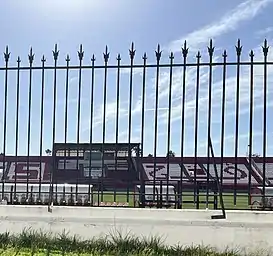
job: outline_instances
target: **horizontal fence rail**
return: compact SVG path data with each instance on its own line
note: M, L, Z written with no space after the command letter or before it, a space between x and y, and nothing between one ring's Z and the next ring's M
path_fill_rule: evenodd
M38 62L32 48L28 55L28 66L18 57L16 66L12 62L8 46L4 53L4 62L0 69L0 78L3 82L0 88L1 108L3 114L0 119L2 152L0 156L1 172L1 199L8 204L43 204L97 206L199 208L271 209L273 202L271 195L273 175L273 160L270 134L273 124L268 116L272 106L271 98L272 90L268 85L273 79L273 58L266 39L260 52L251 51L246 55L239 39L230 60L227 51L219 52L211 39L206 50L192 53L185 42L178 57L172 52L166 56L159 45L155 51L154 63L150 63L146 52L141 57L141 63L137 63L136 50L133 42L129 51L129 64L124 64L120 54L115 57L113 63L107 45L101 59L93 55L88 60L81 44L77 53L77 62L69 55L62 59L57 44L52 52L53 63L44 56Z

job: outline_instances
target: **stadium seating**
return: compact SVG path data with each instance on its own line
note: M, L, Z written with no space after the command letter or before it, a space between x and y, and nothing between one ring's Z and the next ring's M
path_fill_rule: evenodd
M104 185L115 187L127 187L139 182L140 173L143 174L144 180L149 181L154 181L154 157L145 157L140 159L124 157L118 157L116 160L110 157L106 157L104 162L105 166L104 178L96 177L92 177L91 182L95 184L103 182ZM197 181L215 180L215 169L211 158L209 161L209 166L207 166L208 161L206 157L200 157L196 159L188 157L184 157L182 165L180 157L170 158L169 166L166 157L157 157L155 167L156 181L166 181L168 178L170 182L181 180L191 185L195 176ZM50 183L50 174L53 164L53 158L49 156L38 157L34 156L28 158L24 156L17 157L12 156L5 157L6 167L4 171L2 160L0 168L3 175L5 182L16 182L23 182L37 183L41 180L42 183ZM64 159L58 158L55 160L57 168L54 172L53 177L57 183L77 183L88 184L90 180L88 173L81 168L84 162L83 158L76 159L74 156L66 160L66 164L64 166ZM248 187L249 175L251 175L251 186L256 186L262 183L263 158L258 158L252 159L251 169L249 171L249 160L245 157L239 157L237 160L237 186L244 188ZM221 166L221 158L214 159L219 177L221 177L221 167L223 167L223 185L231 187L235 184L235 158L228 157L223 159L223 163ZM266 158L266 184L272 183L269 181L273 179L273 158ZM166 176L169 172L169 177Z

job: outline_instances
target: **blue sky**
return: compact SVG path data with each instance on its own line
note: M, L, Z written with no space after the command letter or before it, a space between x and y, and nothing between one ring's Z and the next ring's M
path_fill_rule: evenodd
M223 1L216 0L198 1L120 0L113 1L71 0L29 1L4 1L0 3L1 48L3 53L7 44L11 53L9 65L16 66L17 55L22 58L21 66L27 66L29 49L32 45L35 56L34 65L39 66L43 53L47 60L46 65L53 65L52 51L56 42L60 51L58 65L64 65L66 55L70 53L71 65L78 65L77 51L82 43L84 52L83 64L89 65L92 54L96 55L96 64L103 64L103 52L107 43L110 53L109 64L115 64L117 53L121 54L122 64L129 64L128 50L132 41L135 43L136 50L135 63L142 63L142 54L147 51L148 63L155 63L154 51L159 43L163 51L161 62L167 64L169 52L173 50L176 62L181 62L181 48L186 38L190 49L188 61L195 62L195 54L199 49L202 54L202 61L208 60L206 49L209 39L213 39L216 47L214 61L221 61L221 54L225 48L228 52L228 60L235 61L235 45L238 38L242 40L243 47L242 60L247 60L249 51L254 49L256 61L263 58L260 46L266 37L272 46L273 25L271 16L273 12L273 0ZM230 156L234 155L236 69L230 66L227 72L227 96L225 146L225 155ZM185 155L192 156L194 151L194 118L196 69L187 69L185 148ZM161 68L160 73L159 122L158 131L158 155L165 155L167 148L167 117L169 74L169 68ZM145 138L144 154L153 153L154 135L154 115L155 69L148 69L146 85ZM180 151L181 98L182 70L175 67L173 75L173 83L171 148L179 155ZM249 68L241 68L240 102L239 155L245 155L248 143L248 128ZM41 71L34 71L32 83L31 154L38 154L39 150L41 75ZM253 151L262 154L262 132L263 68L258 66L255 70L255 101ZM27 130L29 73L23 70L20 74L20 116L19 153L23 155L27 153ZM220 143L221 73L221 68L214 68L213 80L212 138L216 153L219 154ZM15 121L16 71L10 71L8 77L7 154L15 154ZM200 93L199 140L198 155L206 155L206 149L208 68L201 68ZM80 142L89 142L90 102L90 86L91 70L83 70L82 75L82 92ZM108 72L107 103L107 115L106 142L114 142L115 136L116 96L116 71L112 70ZM69 109L68 142L76 142L77 124L78 70L69 72ZM45 75L45 112L43 149L51 148L52 130L53 71L47 71ZM94 142L102 142L102 126L103 70L97 70L95 76L95 108L93 134ZM126 142L128 137L128 110L129 74L128 70L123 70L121 76L120 122L119 141ZM135 71L133 81L133 101L132 142L140 142L140 131L141 109L140 102L142 82L142 73ZM57 119L56 142L64 142L65 71L57 71ZM267 154L272 155L272 123L270 116L273 104L270 99L272 93L273 69L268 67L268 113ZM0 72L0 113L4 112L4 71ZM3 145L3 114L0 118L0 145ZM270 50L268 58L272 60L273 55ZM1 58L0 65L5 65Z

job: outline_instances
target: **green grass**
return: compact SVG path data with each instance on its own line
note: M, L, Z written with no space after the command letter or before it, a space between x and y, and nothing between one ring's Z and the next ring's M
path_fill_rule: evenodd
M97 191L93 191L93 201L95 205L98 202L110 202L125 203L127 202L130 207L134 207L134 193L130 192L128 197L127 192L117 192L114 198L114 192L110 191L104 191L102 195L102 193ZM224 204L226 209L250 209L248 202L248 194L238 193L236 196L236 206L234 203L234 195L231 193L224 193L223 196ZM184 192L183 195L183 201L182 208L187 209L195 209L197 204L194 204L194 196L192 192ZM199 204L199 209L206 209L206 194L204 193L200 195L199 200L204 202ZM209 209L213 209L213 205L211 202L208 206ZM209 201L213 202L213 195L209 196ZM220 210L220 201L218 196L218 207ZM136 195L136 199L139 197Z
M24 230L23 232L17 235L12 235L6 232L7 233L0 234L0 254L9 256L13 255L91 255L96 256L101 255L110 256L151 256L155 255L184 256L242 256L248 254L242 254L238 251L227 250L223 252L219 252L212 248L199 246L193 247L171 246L165 246L160 239L156 238L147 239L134 237L130 235L123 236L119 233L114 234L96 239L90 240L83 240L76 236L71 236L64 232L58 235L47 234L30 230ZM253 256L270 255L270 254L259 253L250 255Z

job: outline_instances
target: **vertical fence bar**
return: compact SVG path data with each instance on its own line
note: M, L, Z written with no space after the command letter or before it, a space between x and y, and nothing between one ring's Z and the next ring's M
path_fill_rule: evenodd
M28 100L29 98L28 105L28 123L27 142L27 184L26 199L28 202L28 198L29 174L29 167L30 149L30 143L31 123L31 112L32 94L32 69L34 57L34 55L31 47L30 52L29 56L28 54L29 60L29 91Z
M214 49L212 40L210 40L210 44L208 48L209 60L209 81L208 88L208 118L207 123L208 127L207 136L207 176L206 197L206 208L208 208L209 196L209 190L210 172L209 174L210 166L210 151L209 142L211 134L211 120L212 96L212 78L213 72L212 74L213 64L213 59Z
M39 192L38 201L37 203L41 204L41 195L42 171L42 162L43 144L43 132L44 114L44 93L45 75L45 64L46 60L43 54L41 61L42 63L41 82L41 96L40 101L41 99L40 106L40 153L39 172Z
M19 137L19 113L20 95L20 64L21 60L19 56L18 55L17 62L17 79L16 98L16 109L15 132L15 169L14 188L14 196L13 201L14 203L18 203L17 192L17 174L18 156Z
M183 63L183 69L182 88L182 95L181 110L182 114L181 119L181 150L180 169L180 190L179 188L181 195L180 197L181 201L181 208L182 206L183 198L182 193L183 195L183 187L182 189L183 182L183 178L184 158L184 146L185 126L185 110L186 90L186 69L188 50L186 40L182 49Z
M265 189L266 183L265 185L266 179L266 160L265 162L266 154L267 136L266 131L267 133L267 60L269 47L267 44L267 40L264 41L264 46L262 47L264 56L264 90L263 94L264 98L263 115L263 197L265 200Z
M93 141L93 124L94 106L94 88L95 70L95 55L93 54L91 61L92 62L91 75L91 88L90 107L90 136L90 149L89 168L89 181L88 194L90 198L91 189L92 171L92 159ZM93 194L92 192L91 204L93 207ZM103 173L103 168L102 170L102 175Z
M80 168L79 167L79 152L80 134L80 123L81 105L81 96L82 78L82 62L84 54L84 52L82 48L82 45L80 45L80 48L78 52L79 64L79 71L78 96L78 103L77 122L77 158L76 162L77 166L77 170L76 187L76 202L79 203L78 200L78 188ZM81 151L82 153L82 148Z
M4 197L4 188L6 165L6 142L7 124L7 109L8 91L8 63L10 56L10 54L7 45L6 50L5 54L4 52L5 66L5 82L4 91L5 89L4 96L4 119L3 126L4 124L3 133L3 166L2 183L2 201Z
M130 63L130 70L129 89L129 104L128 123L128 146L129 150L128 155L129 168L131 168L132 162L132 158L131 139L132 121L132 105L133 87L133 69L135 53L136 50L134 48L134 43L131 44L131 49L129 49ZM129 182L127 179L127 191L126 195L127 199L126 202L129 203Z
M106 107L107 101L106 103L107 97L107 80L108 62L110 53L108 52L108 48L106 45L105 53L103 53L104 61L104 89L103 94L104 92L103 99L103 119L102 136L102 141L103 139L102 146L102 170L104 170L105 154L105 140L106 122ZM103 190L102 193L101 199L103 202Z
M143 71L142 88L142 105L141 122L141 158L143 157L144 143L144 136L145 118L145 103L146 81L146 71L147 55L145 52L142 58L143 60Z
M224 145L225 127L225 112L226 94L226 78L227 60L227 53L225 49L224 52L222 56L223 58L223 70L222 77L223 81L222 86L223 86L222 91L222 101L221 120L221 135L220 154L221 160L220 173L220 184L222 187L223 183L223 167L224 149L225 143Z
M172 99L172 86L173 68L173 64L174 56L173 52L171 52L169 57L170 61L169 80L169 90L168 109L168 119L167 138L167 191L166 195L167 201L166 203L168 204L169 186L170 168L170 152L171 134L171 117ZM162 200L161 202L160 201L162 207ZM162 195L163 194L159 195L162 196Z
M197 199L196 201L197 183L196 181L197 177L197 163L198 145L198 126L199 108L199 96L200 78L200 65L201 55L199 50L196 56L197 61L196 68L196 89L195 108L195 126L194 145L194 203L196 206L198 208L199 208L199 204L198 206L196 205Z
M132 43L131 48L130 50L129 48L130 62L130 71L129 88L129 105L128 122L128 146L130 150L129 157L131 157L131 132L132 126L131 128L132 118L132 99L133 81L133 66L135 54L134 43Z
M143 68L142 87L142 102L141 121L141 158L143 158L144 150L144 138L145 120L145 102L146 84L146 71L147 55L145 52L142 58L143 60ZM141 207L145 207L145 185L144 174L142 170L140 168L140 185L141 183L140 190L140 195ZM139 158L138 156L138 160L139 162Z
M249 147L248 151L249 159L249 165L248 190L248 203L250 206L251 202L251 191L252 171L252 150L253 130L253 108L254 88L254 53L252 49L249 55L250 57L250 91L249 110L249 143L248 147Z
M116 135L115 142L116 140L115 151L115 155L116 153L115 160L115 173L117 170L117 154L118 148L119 130L119 111L120 93L120 64L121 58L120 54L118 54L117 59L117 73L116 90ZM114 191L114 202L116 202L116 188Z
M57 49L57 44L55 44L55 48L53 52L52 50L54 61L54 68L53 87L53 115L52 134L52 153L53 157L51 175L51 185L50 198L49 203L52 204L53 202L53 184L54 180L55 164L55 146L56 126L56 102L57 84L57 62L59 54L58 47ZM57 188L57 180L56 182L56 190ZM57 192L56 195L57 197Z
M234 185L234 204L236 207L237 201L237 187L238 167L238 157L239 137L239 111L240 91L240 60L241 56L242 48L240 41L239 39L236 47L235 45L237 57L237 63L236 67L237 71L236 78L236 112L235 117L236 115L235 128L235 166Z
M64 125L64 141L65 145L64 158L64 170L66 170L67 154L67 140L68 122L68 106L69 88L69 69L70 57L67 53L67 56L65 60L66 62L66 75L65 92L65 108L64 112L65 116Z
M160 46L158 43L157 51L155 51L156 58L157 62L156 73L156 79L155 90L156 88L155 97L155 119L154 125L155 123L154 130L154 158L153 183L153 203L155 202L156 176L156 166L157 144L157 139L158 113L158 109L159 91L159 73L160 69L159 67L162 51L160 50Z

